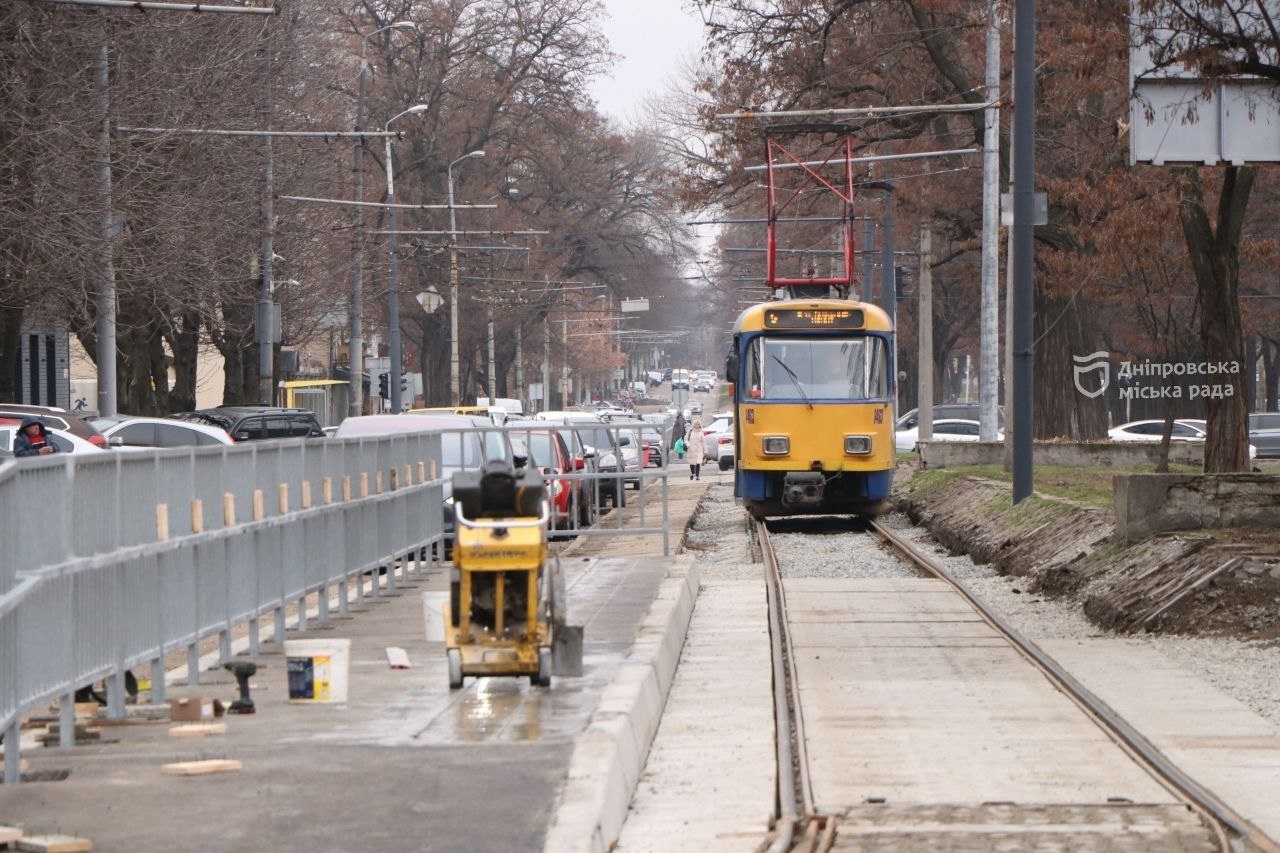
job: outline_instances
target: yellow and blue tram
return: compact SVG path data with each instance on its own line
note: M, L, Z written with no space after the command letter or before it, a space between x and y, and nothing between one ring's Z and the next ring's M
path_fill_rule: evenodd
M837 299L792 299L760 303L742 312L737 321L726 373L734 388L736 455L735 494L755 518L800 514L847 514L872 516L886 510L895 463L893 329L889 316L873 304Z

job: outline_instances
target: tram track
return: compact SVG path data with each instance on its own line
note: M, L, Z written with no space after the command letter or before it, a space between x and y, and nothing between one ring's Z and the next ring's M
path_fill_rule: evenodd
M938 579L962 598L977 616L1075 705L1094 725L1177 801L1196 814L1221 851L1262 851L1280 853L1280 846L1216 796L1180 770L1143 735L1031 641L1027 639L942 566L881 523L814 518L814 525L842 524L850 536L873 537L921 576ZM773 655L778 763L778 819L771 851L802 850L817 853L831 849L839 831L837 814L822 814L816 805L806 746L804 714L792 638L783 569L770 535L769 522L751 521L752 537L765 574ZM788 521L788 527L795 532L797 521Z

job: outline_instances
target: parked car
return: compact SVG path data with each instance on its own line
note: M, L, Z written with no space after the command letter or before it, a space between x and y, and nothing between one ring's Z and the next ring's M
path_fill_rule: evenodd
M166 418L139 417L127 415L98 416L90 419L90 423L101 431L111 447L122 448L147 448L193 446L234 445L234 441L225 429L194 421L183 421Z
M1112 441L1127 442L1153 442L1160 441L1164 430L1164 419L1149 419L1122 424L1109 430L1108 434ZM1186 442L1204 441L1206 435L1206 429L1186 420L1175 420L1172 425L1171 440Z
M1280 457L1280 413L1267 413L1253 413L1249 415L1249 439L1251 444L1256 447L1258 456L1268 458Z
M573 530L579 527L577 508L578 493L574 482L562 476L579 469L563 437L557 429L545 423L518 422L508 434L518 463L523 458L526 467L532 464L547 480L547 495L550 501L554 528L558 530Z
M935 423L941 419L958 419L980 421L980 405L971 403L943 404L933 405L932 414ZM918 426L918 409L913 408L899 417L895 429L900 430L909 429ZM1005 425L1004 407L997 407L997 419L998 429L1002 431Z
M1159 442L1162 438L1164 426L1164 419L1150 419L1127 423L1111 429L1108 433L1111 440L1119 442ZM1172 423L1170 441L1187 442L1204 442L1207 437L1207 422L1199 419L1177 419ZM1258 454L1258 448L1251 443L1249 447L1249 459L1255 459Z
M106 449L108 444L105 438L98 429L80 416L61 408L8 403L0 403L0 418L21 420L22 418L33 415L41 418L47 428L56 429L72 434L102 449Z
M463 470L478 470L494 450L486 451L484 436L479 432L460 432L474 429L483 419L451 414L385 414L349 417L342 421L334 435L334 439L340 439L424 432L450 432L442 437L441 470L440 475L443 479L443 527L445 539L440 555L447 560L451 557L454 528L452 489L452 473Z
M91 454L103 452L103 448L91 443L85 439L66 430L51 427L46 424L46 432L49 440L57 449L58 453ZM0 460L14 459L13 444L19 432L21 420L0 415Z
M725 471L733 467L735 455L734 432L734 412L723 412L714 416L710 422L705 426L703 431L707 462L715 459L720 470Z
M567 467L551 466L558 469L554 472L564 474L577 472L596 473L598 452L595 447L590 445L573 424L555 425L539 421L520 421L507 424L510 430L507 434L517 449L517 456L521 447L533 452L534 463L542 468L549 467L540 459L553 457L557 451L547 446L546 436L558 436L564 443L568 458ZM591 479L572 480L554 481L550 488L553 498L558 498L555 484L563 482L569 485L571 494L567 502L573 515L572 523L565 526L580 528L594 525L598 517L597 489Z
M287 438L325 438L325 433L315 414L309 410L296 408L283 408L263 406L221 406L215 408L175 414L173 418L201 423L222 428L237 442Z
M974 442L979 441L979 422L975 420L963 419L946 418L933 421L933 441ZM918 427L898 430L895 434L895 446L898 451L907 452L914 450L918 442ZM998 439L1002 440L1003 435L998 433Z
M615 431L600 424L575 423L571 425L585 445L594 449L596 454L595 462L598 473L605 474L613 474L624 473L628 470L639 471L638 461L630 468L627 455L623 453ZM614 507L622 507L626 505L624 484L621 478L616 479L606 477L599 480L599 495L602 500L607 497Z

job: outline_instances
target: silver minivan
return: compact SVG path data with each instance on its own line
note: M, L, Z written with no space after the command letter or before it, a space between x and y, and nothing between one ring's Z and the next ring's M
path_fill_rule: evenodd
M1280 457L1280 413L1263 412L1249 414L1248 421L1249 442L1257 449L1257 458L1271 458Z

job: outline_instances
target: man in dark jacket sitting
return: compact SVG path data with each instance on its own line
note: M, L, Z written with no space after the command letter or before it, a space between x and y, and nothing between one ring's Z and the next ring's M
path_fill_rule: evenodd
M57 452L57 448L50 439L43 423L39 418L30 416L23 419L19 430L19 434L15 437L13 445L13 453L15 457L34 457L51 454Z

